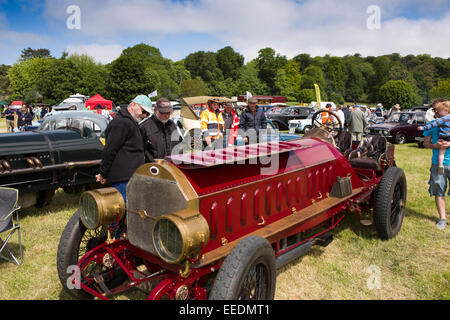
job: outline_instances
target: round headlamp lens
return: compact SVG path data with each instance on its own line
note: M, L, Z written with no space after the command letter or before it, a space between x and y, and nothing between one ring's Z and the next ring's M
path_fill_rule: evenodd
M153 237L155 248L162 258L166 261L173 263L177 261L182 257L183 251L183 241L182 236L178 228L175 223L168 219L163 218L157 221L154 228Z
M89 229L93 229L98 226L99 218L97 202L91 194L86 193L81 196L80 202L80 217L84 225Z

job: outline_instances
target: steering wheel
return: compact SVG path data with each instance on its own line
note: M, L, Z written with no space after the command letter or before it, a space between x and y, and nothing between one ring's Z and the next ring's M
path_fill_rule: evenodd
M343 125L339 118L336 114L329 110L325 109L321 109L314 113L312 117L312 126L314 127L321 128L325 130L330 133L332 133L335 129L336 131L335 120L337 120L338 127L337 130L337 135L340 135L343 129ZM328 113L327 119L325 123L324 123L316 118L322 113L324 112Z

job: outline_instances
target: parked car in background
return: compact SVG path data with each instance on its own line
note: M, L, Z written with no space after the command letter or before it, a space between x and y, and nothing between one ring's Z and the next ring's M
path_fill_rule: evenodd
M15 133L0 134L0 186L19 189L19 204L23 209L35 205L39 207L47 205L51 200L57 188L63 188L65 192L74 193L97 186L95 182L95 175L98 171L101 160L101 155L103 148L102 135L108 123L106 118L91 111L65 111L61 112L51 112L46 115L43 122L37 130Z
M293 134L294 133L301 133L305 134L313 127L312 120L314 113L310 113L307 117L306 119L289 120L289 133ZM321 122L322 117L318 115L317 120Z
M52 106L52 111L62 111L69 110L73 111L80 110L86 110L85 105L85 101L84 103L81 99L75 98L69 98L64 100L64 101L57 105Z
M421 111L426 112L429 108L429 106L416 106L412 108L411 111Z
M398 112L393 114L386 122L382 123L368 125L366 129L366 133L373 135L381 135L387 138L388 140L397 144L402 144L409 141L414 141L416 137L420 136L421 132L416 129L420 126L425 125L425 112L413 112L410 111L406 112Z
M280 130L289 130L289 120L306 119L309 114L314 113L315 109L310 107L301 107L297 106L295 107L288 107L280 108L282 107L273 108L270 112L266 112L266 117L271 120L275 127Z

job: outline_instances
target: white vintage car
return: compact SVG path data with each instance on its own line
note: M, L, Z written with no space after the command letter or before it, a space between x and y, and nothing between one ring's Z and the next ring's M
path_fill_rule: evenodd
M306 119L301 119L289 120L288 125L289 123L289 133L292 134L297 133L301 133L305 134L313 127L312 120L314 113L312 113L308 115ZM317 115L316 120L316 121L320 122L316 124L321 125L322 121L321 115Z

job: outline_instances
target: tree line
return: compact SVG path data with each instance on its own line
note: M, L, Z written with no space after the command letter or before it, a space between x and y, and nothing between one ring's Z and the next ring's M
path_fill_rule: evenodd
M244 64L244 56L228 45L216 52L197 51L176 62L162 56L158 48L143 43L124 49L120 56L109 64L96 63L93 58L86 55L68 55L65 51L60 58L52 57L48 49L24 49L19 60L11 66L0 65L0 99L24 100L28 103L41 103L57 104L75 92L91 96L98 93L118 104L128 103L135 95L157 91L159 97L164 96L172 100L182 97L203 95L236 96L250 92L254 95L285 95L289 101L308 102L316 100L314 83L320 86L322 100L342 104L346 102L379 103L389 107L398 102L404 108L427 103L438 97L450 98L450 59L435 57L426 54L401 56L397 53L375 57L363 57L359 54L338 57L329 55L312 57L308 54L302 53L290 59L269 48L260 49L256 58Z

